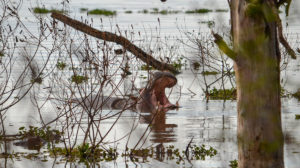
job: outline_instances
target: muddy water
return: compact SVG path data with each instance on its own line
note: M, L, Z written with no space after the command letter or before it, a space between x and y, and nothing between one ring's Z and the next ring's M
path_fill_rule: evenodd
M130 132L132 125L136 124L137 126L130 137L129 143L129 147L134 147L139 140L142 134L146 131L151 134L145 139L144 147L155 146L160 143L166 146L171 144L183 150L192 139L195 144L203 144L214 147L218 151L218 155L212 158L209 158L204 161L193 161L192 164L186 163L185 167L228 167L229 161L237 159L236 120L236 101L222 101L214 100L207 102L203 99L203 93L201 88L203 81L201 74L194 74L187 69L177 76L178 84L171 92L170 101L174 103L178 101L181 108L159 115L154 122L150 132L147 128L151 118L151 114L139 114L128 111L124 112L121 118L106 139L105 143L110 146L118 146L121 150L127 142L126 138L120 141L114 142ZM228 27L229 21L229 12L224 12L218 13L214 12L198 15L188 15L183 13L166 15L146 14L138 13L138 11L145 9L151 10L153 8L179 10L183 11L198 8L221 9L228 9L227 0L191 0L187 1L177 0L170 0L166 3L162 3L158 0L153 0L142 2L137 2L134 0L103 0L99 1L93 0L86 2L79 0L75 0L70 3L69 9L71 10L70 15L76 18L87 15L80 12L80 8L86 8L90 9L99 8L103 8L118 11L117 17L111 17L87 16L94 19L94 26L106 30L115 29L114 25L117 23L122 30L130 29L132 24L136 31L140 31L145 34L152 31L162 36L171 36L173 40L181 36L177 27L184 27L185 30L190 31L195 30L206 33L210 31L207 24L200 23L204 21L215 21L215 30L220 30L223 26ZM295 120L295 114L299 114L300 102L292 98L282 100L282 113L283 127L285 135L285 164L287 168L295 168L300 166L300 142L299 131L300 124L299 120ZM29 97L10 110L7 114L7 131L11 134L16 134L19 127L33 125L38 126L39 117L37 112L31 104ZM74 163L64 163L57 160L50 159L46 162L40 162L41 159L31 160L22 158L21 160L7 160L1 159L0 167L41 167L70 167L86 167L82 164ZM294 1L291 6L290 15L288 18L283 17L284 23L288 22L288 27L285 27L285 32L289 33L289 41L295 46L299 46L298 35L300 32L299 10L300 6L300 1ZM98 163L102 167L123 167L127 166L132 167L179 167L174 161L150 159L149 162L136 164L130 162L126 163L120 158L115 162L108 162ZM295 61L290 64L287 70L283 71L282 76L285 88L290 91L294 91L300 86L299 73L299 61ZM21 11L28 20L27 24L32 27L33 32L36 24L32 24L33 16L25 10L36 6L37 1L24 1L23 7ZM45 122L50 121L55 117L55 107L49 104L43 114ZM61 1L38 1L42 4L49 8L59 6ZM9 144L9 152L35 152ZM101 129L108 130L115 118L103 121ZM127 10L132 10L132 14L123 13ZM194 57L190 53L187 57ZM79 139L83 139L83 135L80 135ZM218 82L214 86L219 87ZM100 25L100 18L102 18L102 22Z

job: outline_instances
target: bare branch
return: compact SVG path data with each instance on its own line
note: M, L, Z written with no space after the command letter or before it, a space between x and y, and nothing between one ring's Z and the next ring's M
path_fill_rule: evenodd
M127 39L122 36L119 36L110 32L100 31L89 26L83 23L76 20L70 18L62 14L56 13L52 13L51 17L60 21L76 29L94 37L107 41L116 43L123 46L125 49L129 51L144 62L150 65L159 70L168 70L172 72L173 73L178 74L179 72L173 67L168 64L164 63L161 62L157 60L132 43Z

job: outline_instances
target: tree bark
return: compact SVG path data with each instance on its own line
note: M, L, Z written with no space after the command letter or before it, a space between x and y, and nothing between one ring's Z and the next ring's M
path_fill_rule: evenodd
M51 15L51 17L60 21L82 32L92 36L109 42L113 42L118 44L122 46L144 62L149 65L159 70L168 70L175 74L179 73L174 67L166 63L163 63L157 60L150 55L148 54L138 47L130 42L129 40L122 36L117 35L109 32L101 31L98 30L93 28L92 27L85 24L76 20L70 18L62 14L53 12Z
M250 0L231 0L231 10L232 28L234 52L236 53L235 68L237 85L238 135L238 152L239 156L238 165L239 168L280 168L284 167L283 156L283 136L281 124L280 79L280 55L278 43L276 20L271 17L278 11L273 11L276 0L248 1ZM255 7L255 13L252 8L253 6Z

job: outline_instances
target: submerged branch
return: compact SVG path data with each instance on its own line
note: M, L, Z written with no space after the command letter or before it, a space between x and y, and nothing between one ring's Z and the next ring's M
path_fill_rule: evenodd
M55 13L52 13L51 17L60 21L82 32L92 36L109 42L113 42L118 44L122 46L127 50L129 51L138 58L142 60L142 61L159 70L168 70L175 74L179 73L175 68L170 65L169 64L160 62L132 43L127 39L125 37L121 36L108 32L104 31L100 31L79 21L70 18L62 14L57 13L53 12Z

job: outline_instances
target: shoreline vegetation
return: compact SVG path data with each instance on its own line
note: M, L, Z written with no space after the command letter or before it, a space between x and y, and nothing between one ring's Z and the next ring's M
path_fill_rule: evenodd
M173 14L183 13L188 14L203 14L211 12L225 12L223 13L230 11L227 9L214 9L201 8L192 10L188 10L184 11L179 10L163 9L154 8L150 9L145 9L138 11L137 12L137 13L150 14L158 14L162 15ZM99 8L89 10L88 8L79 8L80 12L87 12L88 14L95 15L113 16L117 15L117 11L114 11L106 9L97 9ZM46 14L54 12L61 13L66 13L68 12L64 10L54 9L55 8L48 9L44 7L34 7L33 10L34 13L41 14ZM124 13L127 14L131 14L135 12L131 10L130 10L125 10Z

